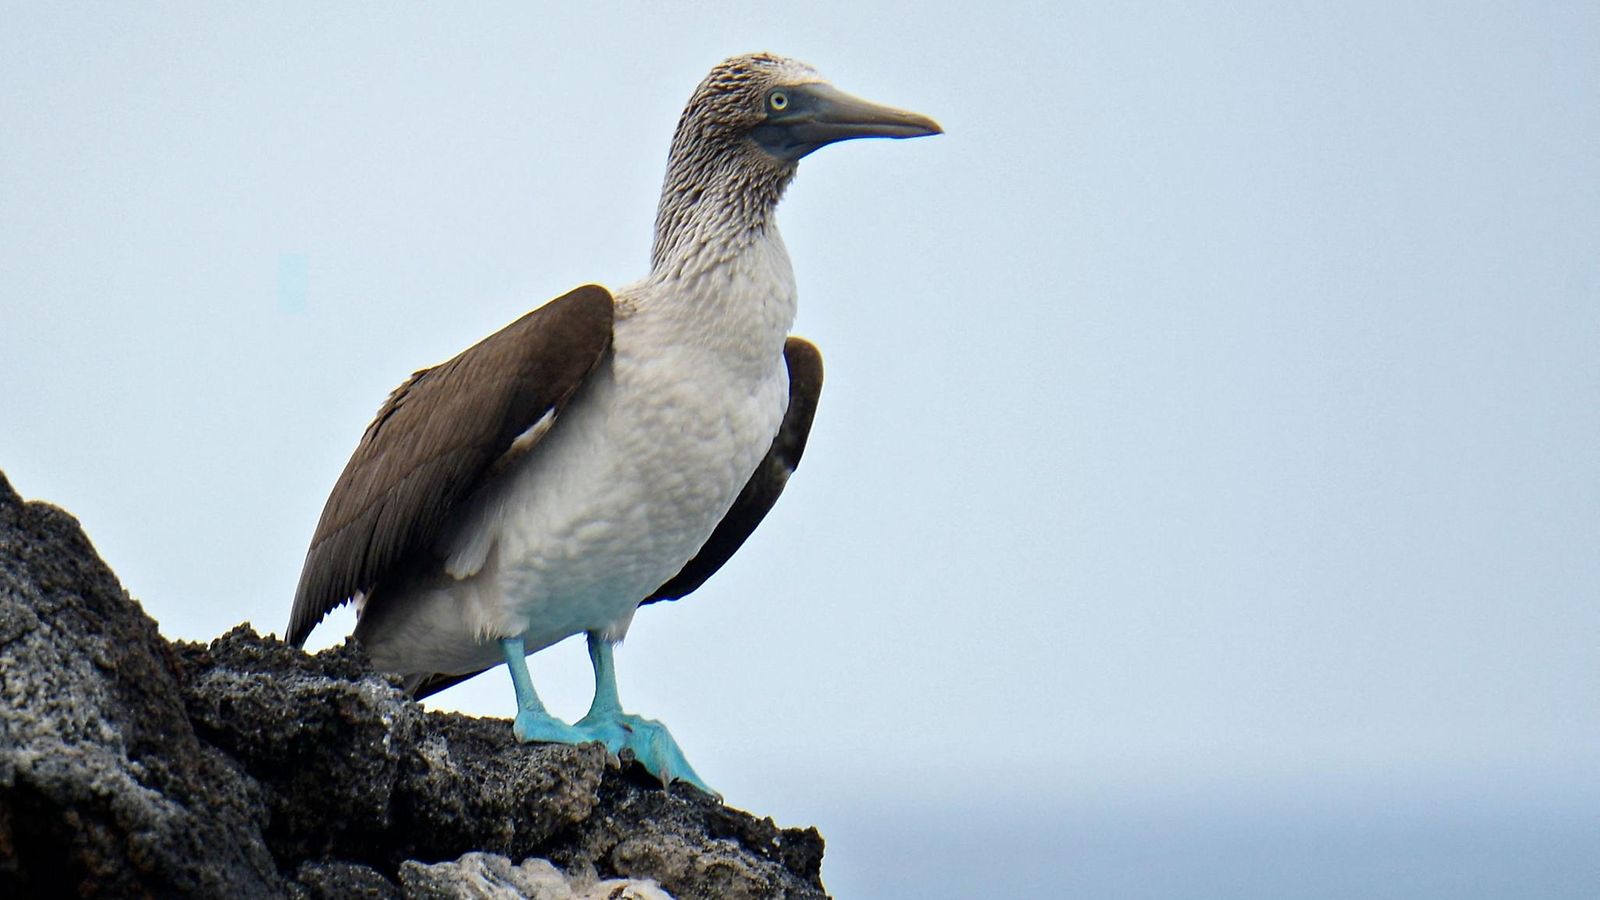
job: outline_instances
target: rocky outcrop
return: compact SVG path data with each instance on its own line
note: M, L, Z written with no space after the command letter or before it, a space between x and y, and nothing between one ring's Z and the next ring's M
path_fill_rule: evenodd
M822 840L814 829L783 829L683 788L664 791L637 766L608 756L601 746L518 745L507 722L423 711L388 677L374 673L354 644L311 656L242 626L208 644L168 644L98 556L72 516L44 503L23 503L0 474L0 896L257 897L821 898Z

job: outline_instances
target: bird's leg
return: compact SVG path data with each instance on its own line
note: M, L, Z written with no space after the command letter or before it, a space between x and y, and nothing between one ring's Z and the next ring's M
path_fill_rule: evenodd
M595 695L588 713L574 725L590 739L602 742L610 752L619 754L624 748L631 749L636 759L665 785L681 780L706 794L720 799L720 795L708 787L693 770L667 728L659 722L623 712L618 698L612 644L602 639L598 632L590 631L587 636L589 653L595 676Z
M586 743L595 739L576 728L555 718L548 713L535 691L527 665L524 638L518 636L500 640L500 645L513 681L518 709L513 725L515 737L523 743L536 742L575 744Z

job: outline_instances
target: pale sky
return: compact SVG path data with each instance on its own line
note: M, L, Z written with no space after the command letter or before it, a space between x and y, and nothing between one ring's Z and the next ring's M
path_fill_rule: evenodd
M307 542L328 491L371 415L394 385L581 282L618 286L644 274L666 146L682 104L709 66L733 53L765 48L810 62L846 91L938 118L944 137L830 146L807 159L779 214L802 294L797 331L822 347L828 377L806 459L772 516L734 561L695 596L642 611L617 659L624 705L668 723L699 771L735 805L822 830L830 842L824 879L839 896L969 896L980 888L1129 896L1377 896L1382 885L1411 896L1593 896L1600 873L1579 849L1600 832L1600 11L1593 3L999 5L738 2L679 11L663 4L409 6L0 4L0 466L22 494L68 507L168 637L205 641L242 621L281 633ZM534 676L557 712L576 717L588 703L590 678L580 639L534 657ZM437 698L437 706L502 717L513 707L501 668ZM348 614L313 635L324 646L349 631Z

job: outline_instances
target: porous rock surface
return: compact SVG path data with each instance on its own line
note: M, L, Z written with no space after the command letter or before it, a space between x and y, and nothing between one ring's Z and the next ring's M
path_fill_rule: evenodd
M506 721L424 711L350 644L312 656L241 626L206 645L167 642L95 552L74 518L47 503L23 503L0 473L0 897L96 896L100 897L497 898L821 898L822 839L814 829L783 829L680 787L665 792L635 765L609 757L601 746L518 745Z

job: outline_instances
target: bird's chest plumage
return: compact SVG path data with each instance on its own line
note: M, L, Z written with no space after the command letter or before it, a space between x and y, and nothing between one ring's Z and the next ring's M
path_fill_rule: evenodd
M794 315L794 285L781 242L775 236L739 256L665 283L644 282L620 292L613 350L535 454L510 476L492 521L496 544L474 596L479 633L500 633L524 627L531 649L589 629L625 630L637 602L676 573L704 543L772 443L787 403L787 375L781 349Z

